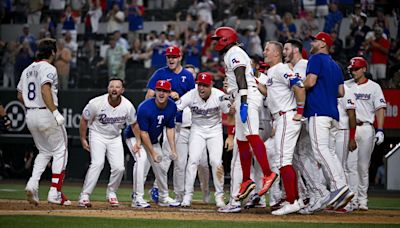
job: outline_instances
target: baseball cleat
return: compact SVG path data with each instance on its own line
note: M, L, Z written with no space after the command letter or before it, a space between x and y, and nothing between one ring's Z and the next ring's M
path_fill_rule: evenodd
M230 203L225 206L220 208L218 208L218 212L223 213L237 213L241 212L241 206L239 205L231 205Z
M219 208L221 208L225 206L225 204L223 196L221 197L217 197L215 198L216 206Z
M257 193L253 193L255 194L251 194L247 201L245 205L245 209L254 208L258 203L259 205L260 199L261 201L260 195L259 197Z
M110 206L114 207L118 207L119 206L119 202L117 198L115 197L111 198L109 198L108 201L110 205Z
M92 207L92 205L88 199L81 199L83 200L79 200L78 205L78 207L82 207L87 208Z
M363 211L368 211L368 206L366 205L359 205L358 208L358 210Z
M329 207L334 206L334 203L338 201L340 197L346 193L349 189L348 186L343 186L343 187L337 190L330 193L330 196L329 201L328 201L326 206Z
M179 207L180 205L180 203L175 201L175 200L169 197L162 199L159 200L158 204L159 206L168 207Z
M134 200L132 200L131 207L136 208L149 208L152 206L142 198L137 198Z
M264 176L263 179L263 185L261 189L258 193L259 196L261 196L265 194L267 192L274 182L278 177L278 175L274 172L270 172L272 173L268 176Z
M272 215L284 215L294 213L300 210L302 208L296 199L292 204L289 203L285 205L281 208L277 210L271 212Z
M63 192L57 191L55 196L54 193L54 192L50 190L49 192L48 199L48 203L53 204L68 206L72 205L71 201L67 199L66 195Z
M353 198L354 197L354 193L349 189L348 189L345 194L344 194L338 199L334 205L334 210L340 209L345 207Z
M238 201L242 200L248 196L253 189L255 189L256 185L253 180L250 179L246 181L242 183L241 183L239 192L237 196L235 198L236 201Z
M39 201L38 192L35 190L30 189L26 189L26 193L27 199L29 203L34 205L37 206L39 205Z

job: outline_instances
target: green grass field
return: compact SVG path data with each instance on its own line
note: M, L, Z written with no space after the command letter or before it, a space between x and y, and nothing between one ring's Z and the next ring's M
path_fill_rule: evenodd
M257 227L264 227L268 226L279 227L304 227L306 223L286 222L263 222L207 221L181 221L162 219L122 219L75 217L47 216L41 216L31 215L27 216L19 215L4 215L0 217L0 227L67 227L126 227L130 226L139 227L208 227L227 227L231 228L238 227L242 228L246 226ZM6 183L0 183L0 199L25 199L24 183L18 183L14 184ZM400 210L400 198L370 197L369 207L372 209L377 209ZM323 227L387 227L393 227L393 225L373 224L361 224L339 223L332 224L326 223ZM73 186L65 186L63 190L71 200L77 201L82 186L76 184ZM101 184L96 188L91 197L91 201L105 201L105 185ZM119 201L130 202L131 189L128 185L124 185L118 192ZM42 183L39 193L41 200L46 200L48 188L48 183ZM194 200L201 200L202 196L200 192L196 192L194 196ZM321 224L308 223L306 227L321 227Z

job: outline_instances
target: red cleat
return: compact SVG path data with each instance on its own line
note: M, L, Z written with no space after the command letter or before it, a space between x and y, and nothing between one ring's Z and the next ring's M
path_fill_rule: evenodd
M256 185L250 178L249 180L248 180L244 182L240 185L240 189L239 193L235 198L236 201L242 200L248 196L253 189L255 189Z
M262 188L258 193L259 196L261 196L265 194L267 192L274 182L278 177L279 176L275 173L273 172L268 176L264 176L263 179L263 184Z

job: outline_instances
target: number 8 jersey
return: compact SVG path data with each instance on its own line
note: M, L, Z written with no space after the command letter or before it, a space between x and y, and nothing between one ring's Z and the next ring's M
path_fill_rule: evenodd
M42 97L41 86L47 83L51 83L51 90L53 99L55 106L58 106L58 100L57 96L58 90L58 78L56 68L52 65L46 61L39 61L33 63L29 66L22 72L20 80L17 87L17 90L22 93L24 103L27 108L37 108L46 107Z

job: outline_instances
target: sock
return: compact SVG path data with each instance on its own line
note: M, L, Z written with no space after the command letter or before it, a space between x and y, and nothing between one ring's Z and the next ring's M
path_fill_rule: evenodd
M248 141L243 141L237 140L238 147L238 151L240 156L240 160L242 168L243 178L242 182L244 182L250 179L250 170L251 166L252 156L250 149L250 145L249 145Z
M271 170L268 161L266 148L263 141L261 139L259 135L249 135L247 136L246 136L252 148L254 154L262 169L263 173L265 176L269 176L271 174Z
M280 169L281 176L283 184L286 194L286 201L287 201L292 204L299 197L298 194L297 178L296 173L292 165L288 165L281 168Z
M57 173L52 174L52 182L51 187L54 187L58 190L56 191L61 191L61 190L63 183L65 174L63 170L60 174L55 174Z

